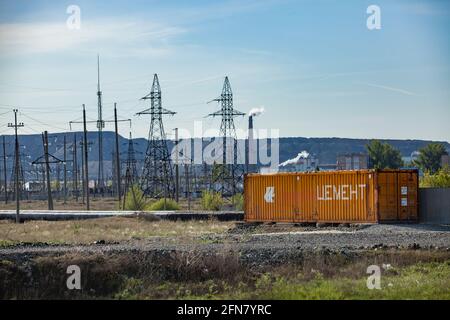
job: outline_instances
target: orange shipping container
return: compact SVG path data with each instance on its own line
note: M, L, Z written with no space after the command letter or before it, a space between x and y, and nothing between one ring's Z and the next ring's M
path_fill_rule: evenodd
M245 176L244 187L245 209L245 221L252 222L316 222L339 223L373 223L385 221L418 221L418 215L418 174L417 170L356 170L354 171L336 171L301 173L251 174Z

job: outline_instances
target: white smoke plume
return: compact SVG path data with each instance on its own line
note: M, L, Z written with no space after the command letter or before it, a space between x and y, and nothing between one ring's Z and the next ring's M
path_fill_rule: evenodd
M248 115L251 116L256 116L261 115L264 111L264 107L260 107L262 108L253 108L250 110Z
M291 159L288 160L280 164L279 163L279 167L282 167L293 164L297 164L301 159L307 159L310 155L307 151L303 151L299 153L298 154L295 158Z

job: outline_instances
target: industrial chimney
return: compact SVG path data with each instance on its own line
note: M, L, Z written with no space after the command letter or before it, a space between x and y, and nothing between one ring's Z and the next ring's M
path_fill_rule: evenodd
M255 144L253 132L253 115L250 115L248 119L248 137L247 144L246 165L246 173L251 173L250 166L256 164L255 157Z
M251 109L249 113L248 132L248 136L246 148L246 173L250 173L254 171L253 169L257 162L257 142L254 138L253 127L253 118L263 113L265 108L261 107L262 108L255 108Z

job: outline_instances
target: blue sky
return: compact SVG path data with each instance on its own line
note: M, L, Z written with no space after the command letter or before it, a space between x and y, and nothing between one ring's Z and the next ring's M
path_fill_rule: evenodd
M148 106L140 99L150 91L153 73L158 73L163 92L163 106L179 113L165 122L167 133L176 127L192 130L194 120L202 120L204 128L217 128L220 123L218 119L203 118L220 107L206 102L220 95L224 76L229 76L234 95L236 109L246 112L255 107L264 107L266 112L255 121L256 127L280 129L280 136L427 139L450 141L450 1L399 1L338 1L326 0L306 1L76 1L0 1L0 135L9 132L5 126L12 118L12 114L3 114L15 106L21 111L20 120L26 123L23 133L53 132L68 128L68 122L81 117L81 104L86 103L89 119L96 119L96 53L100 54L105 119L111 119L113 102L117 101L120 117L133 119L133 135L147 137L149 119L132 116ZM66 27L67 7L73 3L81 8L81 30L70 30ZM367 6L375 4L381 8L381 30L367 30ZM240 118L235 120L238 127L245 129L246 119ZM122 123L120 132L127 136L128 128Z

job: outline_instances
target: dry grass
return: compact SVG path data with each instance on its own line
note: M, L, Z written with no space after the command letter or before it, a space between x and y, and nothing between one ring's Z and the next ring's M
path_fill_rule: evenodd
M95 211L110 210L118 210L119 207L117 199L108 197L103 198L99 197L90 197L90 209ZM65 210L86 210L86 205L82 203L81 197L78 202L73 199L68 199L66 205L62 199L54 199L54 209ZM21 200L20 204L21 210L48 210L48 204L46 200ZM3 202L0 203L0 210L15 210L16 205L15 201L10 200L7 205Z
M100 211L119 210L119 205L117 198L106 197L104 198L99 197L90 197L90 210L95 211ZM86 210L86 205L82 203L81 196L78 202L73 199L68 199L65 205L63 199L54 199L54 210ZM48 204L46 200L22 200L20 205L22 210L48 210ZM191 199L190 211L203 211L201 206L200 199ZM15 210L16 206L15 202L11 200L6 205L2 200L0 203L0 210ZM188 210L189 207L187 199L180 198L179 202L180 210Z
M135 239L143 239L154 236L171 237L192 237L210 233L219 233L224 232L233 226L233 222L221 222L213 220L189 221L179 221L175 222L166 220L154 221L141 217L116 217L112 218L106 218L82 220L64 221L28 221L22 224L16 224L11 221L0 221L0 244L9 245L20 242L29 242L33 243L40 242L55 243L78 244L84 244L91 243L98 240L113 241L121 241Z

